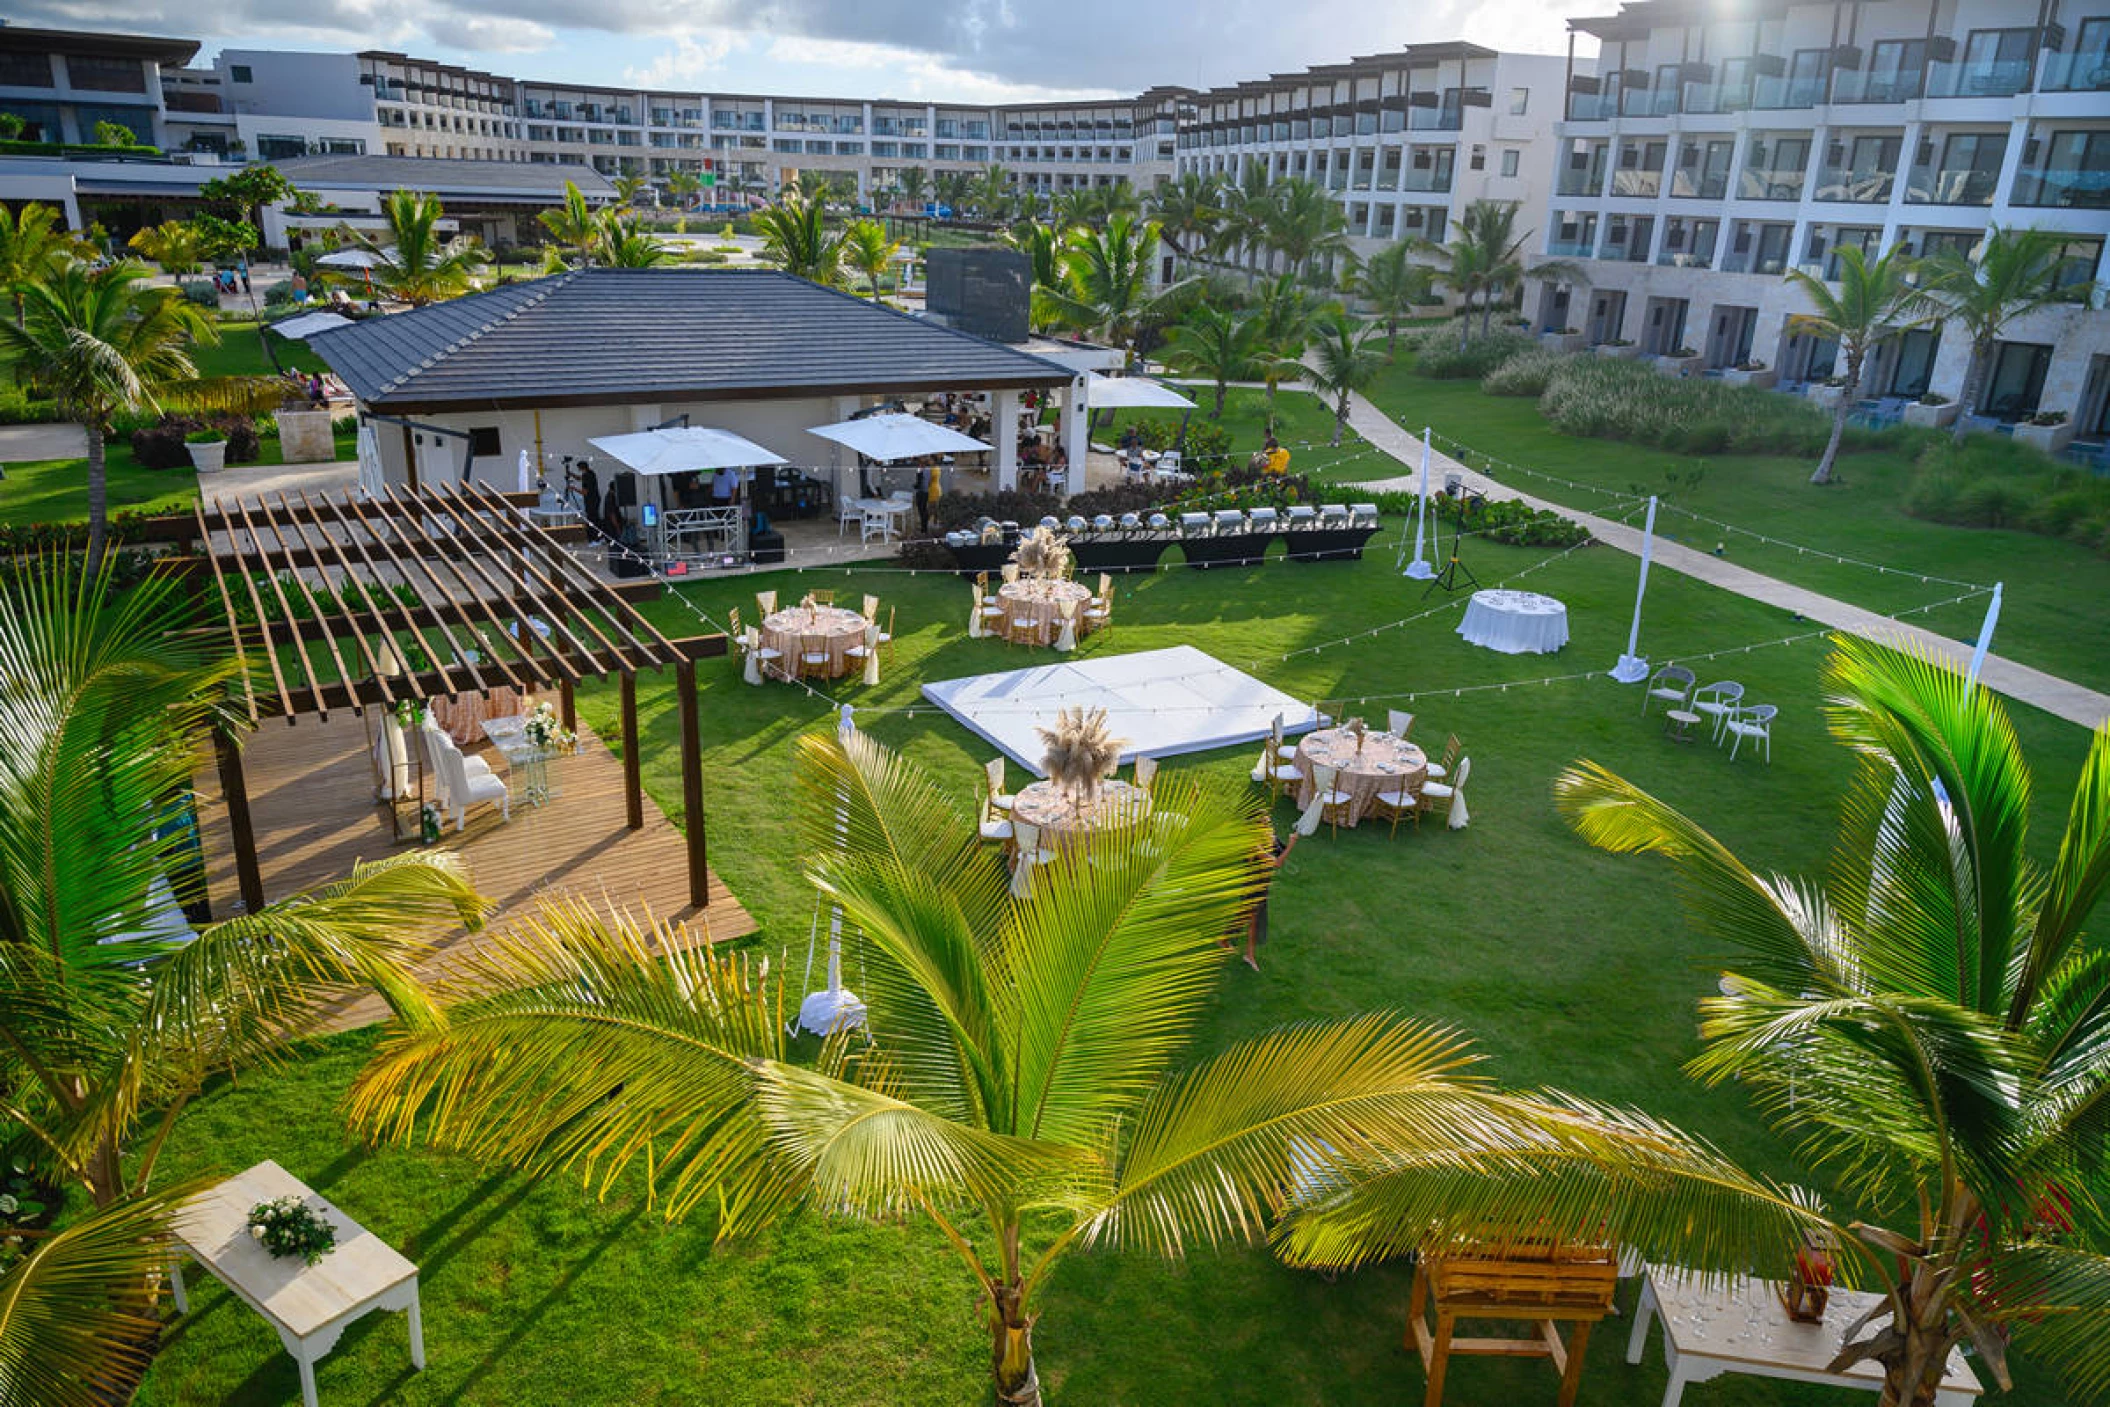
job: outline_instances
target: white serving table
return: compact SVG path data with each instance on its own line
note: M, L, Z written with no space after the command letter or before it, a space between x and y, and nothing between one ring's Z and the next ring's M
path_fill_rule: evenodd
M181 1248L268 1322L298 1364L304 1407L318 1407L313 1365L329 1353L349 1323L376 1309L407 1312L411 1362L422 1371L425 1361L416 1266L272 1161L267 1160L187 1201L174 1217L174 1231ZM312 1267L296 1257L275 1257L248 1230L249 1212L257 1203L296 1195L313 1204L336 1231L336 1247ZM190 1309L179 1261L171 1269L172 1288L179 1313Z
M559 793L549 779L548 763L555 754L553 750L539 747L528 742L524 732L526 714L484 718L479 725L486 739L505 760L509 777L518 782L522 799L535 806L543 805Z
M1505 654L1553 653L1565 646L1569 637L1566 607L1557 599L1538 593L1505 589L1484 589L1475 592L1469 600L1457 631L1467 642Z
M1674 1267L1644 1266L1640 1296L1626 1361L1640 1363L1652 1320L1661 1318L1669 1379L1661 1407L1678 1407L1685 1386L1731 1373L1870 1391L1882 1389L1882 1366L1865 1360L1837 1373L1825 1367L1836 1356L1846 1329L1876 1304L1878 1295L1834 1288L1823 1324L1800 1324L1786 1315L1778 1283L1743 1278L1732 1283L1710 1282ZM1936 1407L1966 1407L1983 1389L1959 1350L1952 1352L1935 1399Z

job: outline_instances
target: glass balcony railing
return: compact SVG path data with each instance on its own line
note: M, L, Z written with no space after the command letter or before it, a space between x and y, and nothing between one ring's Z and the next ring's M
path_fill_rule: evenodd
M1711 245L1691 250L1665 250L1655 259L1657 265L1666 267L1708 269L1713 266L1714 251Z
M1858 70L1839 70L1834 75L1831 101L1844 104L1874 104L1897 103L1913 100L1922 95L1922 73L1916 67L1908 72L1881 75Z
M1620 170L1613 173L1610 192L1613 196L1635 198L1654 198L1660 193L1662 179L1660 171Z
M1825 82L1822 77L1762 77L1754 80L1751 107L1763 110L1794 110L1812 108L1824 99Z
M1695 173L1681 170L1673 173L1670 191L1672 198L1717 200L1726 199L1728 188L1728 179L1725 173Z
M1603 194L1605 169L1602 165L1595 165L1581 171L1562 170L1557 185L1557 194L1564 196L1583 196L1594 197Z
M1905 197L1908 203L1972 206L1990 206L1997 183L1997 171L1980 168L1941 168L1915 166L1908 180Z
M1569 120L1578 121L1606 120L1616 115L1618 103L1617 94L1572 93L1570 97L1568 113Z
M1800 199L1805 173L1800 169L1746 167L1739 178L1737 194L1740 199L1779 201L1795 201Z
M1820 173L1813 198L1817 200L1853 203L1883 203L1890 199L1895 186L1896 175L1893 171L1873 168L1854 167L1850 168L1827 168Z
M2031 63L2026 60L1987 62L1933 62L1927 66L1926 95L1933 98L1954 97L2009 97L2028 89L2031 77Z
M1549 257L1568 258L1595 258L1594 241L1588 240L1563 240L1555 238L1547 240L1546 253Z
M2037 88L2044 92L2110 92L2110 52L2094 50L2075 54L2046 53Z
M1462 126L1461 111L1453 109L1438 108L1434 109L1413 109L1410 114L1410 129L1420 131L1459 131Z
M2010 198L2012 204L2019 206L2081 209L2110 209L2110 170L2026 169L2017 172Z
M1777 275L1784 272L1786 265L1784 255L1747 251L1740 252L1733 251L1723 256L1719 266L1723 272L1754 273L1765 275Z
M1445 170L1421 170L1411 169L1404 172L1399 189L1411 192L1448 192L1453 186L1452 172Z

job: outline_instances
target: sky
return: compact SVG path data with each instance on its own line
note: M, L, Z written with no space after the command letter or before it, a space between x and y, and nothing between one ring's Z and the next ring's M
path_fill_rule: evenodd
M974 102L1133 94L1160 82L1208 87L1423 42L1461 39L1517 52L1564 53L1567 14L1612 12L1617 5L1548 0L1427 0L1414 7L1365 0L591 0L218 0L7 0L12 23L28 26L124 30L202 39L208 56L222 47L334 50L395 49L523 78L602 84Z

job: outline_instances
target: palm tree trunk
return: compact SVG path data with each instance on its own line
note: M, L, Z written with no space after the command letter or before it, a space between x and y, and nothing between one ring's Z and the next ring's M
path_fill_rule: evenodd
M1219 377L1215 387L1214 408L1211 419L1220 421L1223 415L1225 407L1227 390L1227 382Z
M1850 355L1846 383L1842 388L1839 400L1834 409L1832 426L1827 443L1819 462L1809 481L1813 485L1824 485L1830 482L1850 410L1857 396L1860 383L1859 357Z
M1336 417L1331 440L1331 447L1339 447L1348 418L1350 406L1350 391L1344 388L1339 394L1336 409Z
M86 573L91 579L100 568L105 552L107 532L107 488L105 436L103 427L91 417L84 420L87 455L87 490L89 531L86 566Z
M1014 1281L997 1289L990 1319L992 1334L992 1369L997 1407L1040 1407L1042 1399L1032 1349L1033 1316L1024 1313L1021 1287Z
M1965 379L1959 393L1960 406L1952 431L1952 443L1961 444L1967 431L1966 421L1973 414L1985 373L1986 350L1974 344L1967 367Z

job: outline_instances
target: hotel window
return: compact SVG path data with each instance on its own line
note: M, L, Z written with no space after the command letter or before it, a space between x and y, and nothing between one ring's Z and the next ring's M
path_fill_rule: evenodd
M51 88L55 86L49 56L41 53L0 53L0 85L12 87Z
M1509 110L1511 115L1525 115L1528 109L1529 89L1524 87L1514 87L1512 91Z
M231 81L240 84L249 84L253 82L253 75L252 68L247 65L231 65L230 70Z
M1469 165L1470 170L1480 171L1485 169L1486 159L1485 146L1475 145L1470 150Z
M1519 174L1520 162L1520 152L1516 149L1510 148L1502 150L1501 157L1501 174L1505 177L1514 177Z
M144 93L146 89L145 73L141 61L132 59L116 59L68 54L66 61L70 81L74 88L98 91Z

